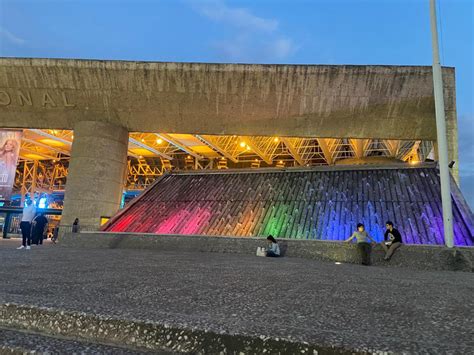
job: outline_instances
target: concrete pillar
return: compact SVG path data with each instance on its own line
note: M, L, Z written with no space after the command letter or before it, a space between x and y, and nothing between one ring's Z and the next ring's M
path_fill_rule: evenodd
M74 124L74 138L67 180L63 213L60 225L71 225L76 217L79 219L83 230L100 226L100 216L112 216L119 208L121 200L127 163L128 133L125 128L108 123L95 121L84 121Z
M452 73L447 72L445 68L445 72L443 75L445 110L446 127L448 151L448 157L449 161L453 160L456 162L454 166L451 170L451 174L459 186L459 167L460 165L458 153L458 129L457 124L456 101L454 90L455 92L455 81L454 68Z

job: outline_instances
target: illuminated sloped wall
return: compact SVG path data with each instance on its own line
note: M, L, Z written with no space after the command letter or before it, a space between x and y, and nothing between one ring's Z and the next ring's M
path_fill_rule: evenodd
M342 240L348 237L359 222L364 223L369 233L381 241L386 220L392 220L401 232L405 243L426 244L443 244L443 230L438 171L432 165L418 168L348 168L344 170L331 168L304 171L238 172L223 172L192 174L172 174L165 176L142 195L125 211L106 227L106 231L166 234L233 236L266 236L270 234L282 238ZM472 214L467 206L454 198L455 245L474 245Z

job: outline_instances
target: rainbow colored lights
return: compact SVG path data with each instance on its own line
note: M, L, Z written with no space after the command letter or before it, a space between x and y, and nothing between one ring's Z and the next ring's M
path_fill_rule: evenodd
M405 243L416 244L443 244L443 228L441 210L439 180L436 168L417 167L417 168L364 170L325 170L258 172L224 172L209 174L171 174L138 197L119 218L115 219L106 227L106 231L166 234L229 236L266 236L270 234L280 238L344 240L352 233L357 223L364 223L369 233L377 240L381 241L386 220L392 220L401 232ZM455 245L474 245L473 224L471 211L464 211L465 206L454 199Z

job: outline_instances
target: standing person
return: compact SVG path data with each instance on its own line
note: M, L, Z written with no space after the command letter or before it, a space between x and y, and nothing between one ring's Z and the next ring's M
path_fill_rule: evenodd
M393 226L393 222L387 220L386 225L386 230L384 236L384 242L381 243L382 248L385 250L386 254L383 260L389 261L396 250L401 246L402 242L402 238L400 232Z
M349 242L356 238L357 242L357 246L362 260L361 264L367 266L371 264L371 245L369 241L375 244L375 242L370 236L365 229L364 225L360 222L357 226L357 230L353 232L353 234L344 242Z
M280 255L280 249L278 243L272 235L268 235L267 239L270 243L270 244L266 252L266 256L269 257L279 257Z
M25 206L23 209L22 217L21 221L20 226L22 233L22 245L16 249L22 249L26 248L28 250L30 249L31 241L31 224L35 216L36 212L36 208L33 202L29 199L25 201Z
M33 244L40 245L44 244L43 243L44 235L46 233L48 226L48 220L44 215L44 213L39 213L35 218L33 221L33 227L32 232L33 240Z
M53 229L53 235L51 239L51 241L54 243L52 244L56 244L57 238L58 240L59 230L59 225L56 225Z
M73 223L72 228L72 232L74 233L78 233L79 231L79 220L80 219L76 218Z

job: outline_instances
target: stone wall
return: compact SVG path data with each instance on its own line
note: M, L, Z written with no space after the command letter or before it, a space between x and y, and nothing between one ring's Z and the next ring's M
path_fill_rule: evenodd
M97 232L93 233L66 233L59 242L63 247L88 248L117 248L142 249L162 251L205 252L231 253L252 255L256 254L257 247L262 247L267 245L265 238L243 238L163 235L145 234L111 233ZM422 270L430 270L473 271L474 253L474 248L460 248L450 249L439 246L433 246L403 245L394 255L389 263L383 260L384 253L380 246L375 247L372 254L372 264L379 266L389 266L404 267ZM330 262L353 263L359 263L360 259L355 244L325 241L280 239L280 246L286 257L295 257L313 259Z

